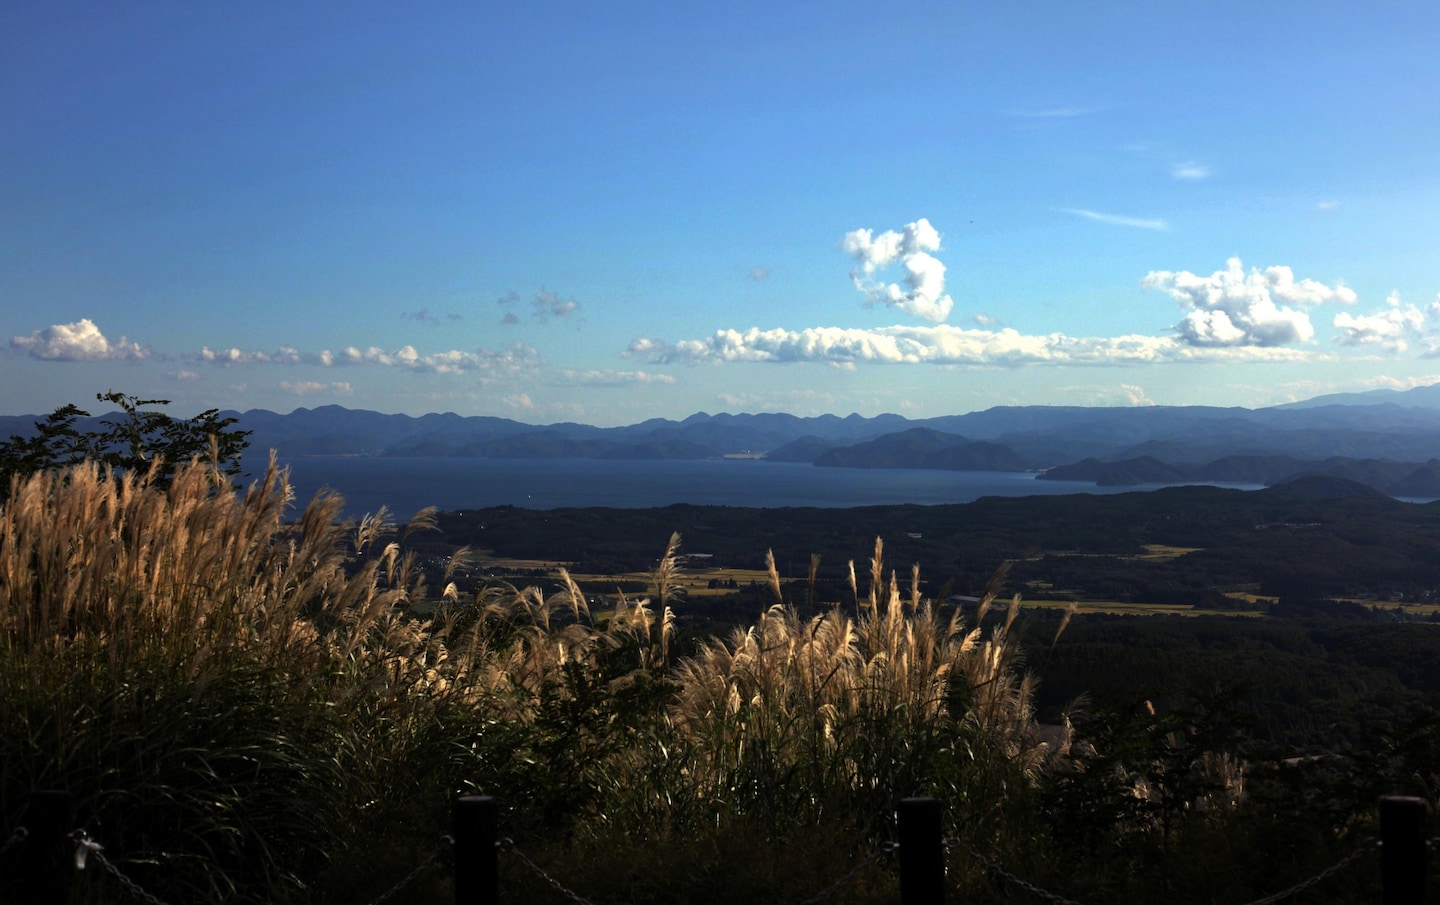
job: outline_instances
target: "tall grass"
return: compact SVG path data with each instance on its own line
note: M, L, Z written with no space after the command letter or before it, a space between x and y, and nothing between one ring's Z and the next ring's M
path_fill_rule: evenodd
M414 563L388 535L384 514L351 527L337 523L341 500L331 495L314 498L293 525L286 522L290 490L273 463L264 478L242 495L223 490L216 470L199 464L181 470L167 490L153 487L144 475L109 475L92 463L15 482L0 517L0 787L6 814L14 820L31 789L65 787L78 796L80 814L121 863L178 897L212 900L298 894L345 846L343 828L377 801L393 770L410 765L389 758L453 702L478 657L473 645L453 647L443 629L406 616L407 605L425 593Z
M338 497L321 494L295 515L286 476L272 461L264 477L244 492L231 492L214 465L191 464L162 489L140 474L107 474L93 463L15 481L0 514L0 801L9 822L23 822L23 802L32 789L63 787L78 795L80 817L123 869L160 896L187 901L326 901L371 896L427 850L443 824L446 798L461 789L495 793L508 805L507 827L538 845L591 846L622 837L631 845L668 840L732 851L740 839L801 841L821 825L862 845L885 834L896 797L938 793L972 828L989 826L1014 788L1033 782L1065 749L1065 740L1039 734L1015 630L1018 601L992 619L995 586L970 622L922 596L918 570L887 576L878 541L863 595L851 573L853 599L806 620L782 597L779 577L770 559L774 605L752 626L678 657L674 624L683 607L677 534L652 573L653 593L596 615L568 573L554 592L493 582L463 595L453 582L429 589L405 535L434 525L426 512L398 531L384 513L346 524ZM843 865L849 852L821 856Z
M975 620L967 625L957 609L945 615L935 601L921 598L918 569L913 569L907 586L885 575L881 543L877 540L867 595L856 594L854 611L838 606L807 620L782 599L772 556L768 561L776 602L753 627L707 643L677 666L675 677L680 686L670 713L690 746L697 795L718 810L766 814L775 819L809 820L838 816L869 832L878 830L900 796L923 794L982 796L1003 791L971 788L976 763L988 759L1010 779L1024 780L1064 751L1054 738L1042 739L1034 718L1032 680L1020 671L1020 650L1013 630L1018 598L997 625L982 627L997 591L988 587Z

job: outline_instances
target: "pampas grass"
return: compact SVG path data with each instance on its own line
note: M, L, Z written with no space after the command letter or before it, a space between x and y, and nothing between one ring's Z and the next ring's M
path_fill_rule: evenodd
M143 474L109 474L93 463L15 481L0 514L0 798L11 816L35 788L68 787L78 796L81 817L116 863L162 899L287 902L373 896L439 834L449 794L473 790L501 796L510 829L538 846L710 838L741 826L746 839L794 839L809 826L845 827L861 846L888 833L895 798L938 793L957 814L995 814L1010 784L1033 782L1055 758L1058 747L1039 738L1015 629L1016 600L1001 620L986 620L999 586L989 587L973 621L923 596L918 566L901 579L887 572L878 539L863 594L849 564L852 600L806 620L784 594L773 556L766 559L774 604L753 624L677 658L674 627L684 608L680 535L673 535L651 575L652 596L618 599L599 617L565 570L554 593L494 581L466 594L446 574L434 592L407 546L408 533L433 528L433 511L398 529L385 512L343 524L339 497L320 494L297 513L284 471L272 461L263 478L243 492L232 492L213 463L191 463L162 488Z

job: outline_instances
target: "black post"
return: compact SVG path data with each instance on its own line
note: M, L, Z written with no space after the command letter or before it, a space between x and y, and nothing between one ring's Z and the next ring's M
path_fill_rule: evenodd
M69 900L71 879L74 871L75 843L68 837L75 827L73 798L66 791L37 791L31 793L26 811L20 821L27 834L25 840L14 848L7 858L13 865L15 900L39 905L66 905Z
M452 836L454 840L455 872L454 883L455 905L496 905L498 898L497 801L491 796L467 795L458 797L454 802L452 812Z
M937 798L915 797L901 800L898 807L899 858L901 905L944 905L944 848L942 828L942 804Z
M1420 905L1424 896L1426 862L1428 809L1425 800L1416 797L1388 796L1380 801L1382 889L1382 905Z

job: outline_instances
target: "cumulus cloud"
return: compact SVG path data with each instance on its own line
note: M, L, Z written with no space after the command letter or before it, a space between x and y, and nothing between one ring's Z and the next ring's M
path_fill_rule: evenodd
M1313 355L1294 349L1259 347L1227 347L1197 348L1170 337L1131 335L1116 337L1072 337L1062 334L1026 335L1009 328L996 331L939 325L926 327L897 326L871 329L836 328L720 330L708 338L670 343L651 338L634 340L625 355L655 363L758 362L819 362L849 366L860 364L1019 365L1041 364L1078 365L1137 364L1171 361L1210 360L1303 360Z
M273 353L245 350L234 348L215 350L205 345L195 357L197 361L210 364L235 365L262 364L295 364L306 363L307 357L292 347L283 346ZM310 363L320 363L318 356L310 357Z
M167 371L163 375L166 379L180 381L192 381L201 379L198 372L186 369L176 369Z
M632 371L598 370L575 370L563 369L558 372L557 384L571 386L615 387L656 384L673 384L677 381L671 375L651 373L642 370Z
M87 318L68 324L57 324L34 332L29 336L14 336L10 341L10 347L26 352L33 358L54 361L112 361L145 359L154 357L150 350L123 337L114 341L107 339L95 324Z
M953 301L945 292L945 266L929 253L941 250L941 237L927 219L922 218L905 226L902 231L888 230L875 236L870 229L856 229L845 234L839 247L858 261L850 274L855 287L866 295L867 304L885 304L932 323L944 322L952 309ZM876 273L897 263L906 271L900 285L875 279Z
M1408 348L1409 342L1424 336L1427 326L1426 313L1413 304L1402 304L1397 293L1392 293L1387 299L1387 307L1377 313L1366 315L1352 315L1348 312L1340 312L1334 319L1334 325L1340 332L1335 340L1342 345L1351 346L1376 345L1394 352L1403 352Z
M1245 272L1240 258L1230 258L1225 269L1204 277L1185 271L1151 271L1142 281L1142 286L1166 292L1189 311L1175 329L1183 342L1195 346L1218 347L1277 347L1311 340L1315 333L1308 314L1298 307L1333 302L1354 304L1357 294L1342 284L1331 286L1310 279L1296 281L1290 267L1278 266Z
M1159 231L1169 231L1169 225L1164 219L1148 219L1104 213L1086 209L1062 208L1061 212L1070 214L1094 221L1109 224Z

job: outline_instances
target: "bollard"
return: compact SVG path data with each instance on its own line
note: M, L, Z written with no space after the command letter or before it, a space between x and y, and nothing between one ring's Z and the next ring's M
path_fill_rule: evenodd
M916 797L901 800L897 809L899 842L898 855L900 874L901 905L943 905L945 868L942 823L942 803L936 798Z
M497 801L490 796L467 795L455 798L452 810L452 830L455 864L454 885L455 905L496 905L498 898Z
M1428 808L1424 799L1403 796L1387 796L1380 803L1382 894L1382 905L1420 905L1424 896L1426 864Z

